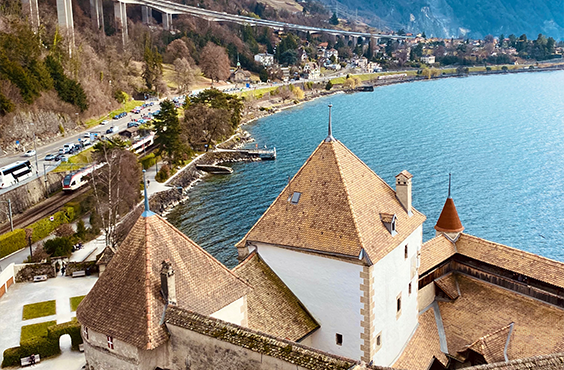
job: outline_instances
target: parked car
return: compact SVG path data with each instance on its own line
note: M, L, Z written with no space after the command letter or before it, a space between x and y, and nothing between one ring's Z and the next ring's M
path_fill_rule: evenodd
M116 120L124 117L127 116L128 113L127 112L124 112L120 113L114 116L113 119L117 119Z
M59 155L63 155L68 153L69 152L69 148L67 146L66 148L64 147L62 148L60 148L58 152Z
M118 127L117 126L114 126L110 127L107 131L106 129L106 134L110 134L114 133L118 131Z
M144 119L140 119L136 122L138 122L138 124L145 124L147 121Z
M69 156L63 155L60 157L60 161L63 162L68 162L69 158L67 157Z
M52 161L56 159L56 155L53 154L49 154L45 156L44 160L47 161Z
M104 121L100 122L100 125L105 125L110 121L106 120L102 120Z
M57 156L56 154L54 161L61 161L61 158L65 156L62 154L58 154Z
M134 127L138 127L139 125L139 123L134 121L131 121L133 122L129 122L127 125L127 128Z
M25 155L23 156L27 157L31 157L35 155L36 153L36 151L34 150L29 150L23 154Z

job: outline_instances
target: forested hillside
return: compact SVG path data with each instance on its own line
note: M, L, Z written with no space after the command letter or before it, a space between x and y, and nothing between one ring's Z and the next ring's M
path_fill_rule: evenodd
M502 34L527 34L531 39L541 33L560 39L564 38L564 7L561 1L543 0L426 0L338 0L341 4L346 6L353 14L355 9L374 26L396 30L403 28L409 32L425 32L427 36L450 37L466 36L480 39L489 34L497 35ZM333 1L323 0L329 5L333 5Z

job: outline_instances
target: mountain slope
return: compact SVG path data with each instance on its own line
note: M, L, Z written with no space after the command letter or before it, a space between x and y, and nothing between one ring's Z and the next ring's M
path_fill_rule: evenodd
M415 32L425 31L428 36L450 37L467 36L475 38L482 38L489 33L498 36L502 33L508 35L512 33L518 36L524 33L530 38L535 38L540 33L560 39L564 38L564 8L561 2L549 0L416 0L339 0L339 3L350 9L357 9L372 25L377 27L381 26L396 30L400 28Z

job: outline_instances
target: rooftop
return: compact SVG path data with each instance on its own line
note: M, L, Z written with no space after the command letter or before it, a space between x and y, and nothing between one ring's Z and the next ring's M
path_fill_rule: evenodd
M80 322L93 330L116 338L140 348L151 349L158 347L169 338L164 325L160 324L166 304L161 294L160 277L161 265L164 260L169 260L175 272L177 305L205 315L210 315L250 292L250 287L190 239L158 215L148 212L148 216L139 218L108 265L104 273L78 307L77 316Z
M242 246L249 242L259 242L345 257L359 258L363 249L374 264L386 255L423 223L426 217L414 209L410 217L397 198L395 191L347 148L337 140L329 140L321 143L282 192L247 234L237 245ZM397 235L391 235L380 221L380 213L395 214ZM300 193L296 201L295 193Z

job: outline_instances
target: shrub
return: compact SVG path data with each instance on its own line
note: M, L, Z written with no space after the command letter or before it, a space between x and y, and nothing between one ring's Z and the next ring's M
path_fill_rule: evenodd
M65 205L67 212L71 212L70 209L72 209L74 213L72 218L70 221L74 220L74 218L75 218L82 214L82 207L80 202L67 202Z
M327 90L331 90L331 89L333 86L332 82L329 80L325 86L326 91Z
M168 165L163 165L156 175L155 177L156 181L161 182L163 182L167 180L171 175L170 169Z
M84 221L81 218L77 223L77 230L75 234L79 239L83 240L86 234L86 229Z
M32 242L38 241L46 237L58 227L62 224L68 222L74 218L74 209L69 207L68 206L65 210L57 212L52 216L42 219L29 226L33 231L32 238Z
M73 227L69 224L61 224L55 231L55 235L58 237L70 237L74 235L75 233Z
M147 169L155 165L156 161L156 157L155 157L154 153L152 153L142 158L140 161L141 164L143 169Z
M70 322L54 325L47 328L47 334L44 336L34 337L21 342L19 347L8 348L4 351L3 356L2 367L13 366L19 366L21 358L29 356L32 354L39 354L41 358L46 358L60 353L59 341L60 335L68 334L71 336L72 348L77 351L79 344L83 343L81 335L81 326L74 317Z
M15 229L14 231L6 233L0 236L0 258L4 257L14 252L27 246L25 231L22 229Z
M43 249L50 255L54 257L57 256L65 256L70 255L71 251L72 251L73 241L70 237L59 237L57 238L51 239L44 242Z

